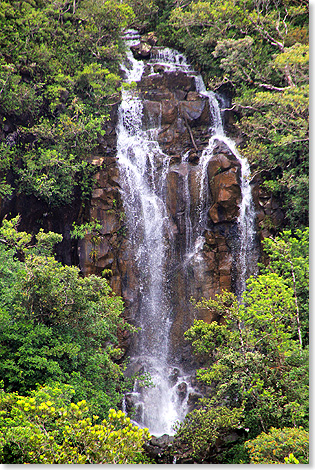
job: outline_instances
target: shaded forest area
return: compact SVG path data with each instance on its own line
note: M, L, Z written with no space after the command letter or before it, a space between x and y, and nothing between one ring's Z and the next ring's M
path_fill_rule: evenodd
M124 320L122 299L111 291L106 277L81 276L78 268L61 264L53 253L63 235L32 227L27 232L19 229L23 216L4 211L15 198L27 197L42 204L43 211L65 210L78 201L83 205L89 202L96 168L91 162L91 156L106 150L106 128L113 108L119 103L122 84L120 66L126 53L122 35L125 29L134 28L145 34L154 31L159 44L182 50L196 69L202 73L207 88L230 97L235 136L241 152L251 164L252 176L260 175L262 186L280 202L285 215L281 232L277 232L272 220L261 221L274 236L263 241L265 256L258 275L250 279L240 306L232 293L224 292L215 299L195 302L195 307L208 309L226 318L223 324L196 321L185 335L202 366L197 372L197 379L204 384L207 395L179 426L165 463L203 463L308 463L308 60L308 2L304 0L215 0L211 1L169 0L131 0L15 1L0 1L0 206L4 217L0 231L0 363L2 386L0 398L0 461L7 464L26 463L155 463L145 452L148 432L137 427L121 411L123 393L132 389L133 381L124 379L119 341L124 332L135 333L135 329ZM150 386L150 377L138 377L143 386ZM73 228L72 238L80 236ZM81 229L94 231L92 226Z

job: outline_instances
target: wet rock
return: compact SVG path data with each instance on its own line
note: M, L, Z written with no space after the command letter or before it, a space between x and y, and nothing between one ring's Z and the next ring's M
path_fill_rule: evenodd
M170 100L173 98L173 94L169 91L165 89L146 89L141 92L141 96L145 99L154 101L158 101L160 102L166 100Z
M172 387L177 383L180 372L181 371L177 368L174 368L170 374L168 379L169 381L170 386Z
M180 103L180 114L187 119L190 125L194 124L195 125L196 121L200 124L209 124L209 115L208 100L199 100L192 101L185 101Z
M137 44L132 46L131 45L131 49L135 58L138 59L148 59L150 56L150 54L152 47L153 46L146 42L141 42Z
M143 77L139 85L140 89L143 91L153 89L163 89L172 92L179 89L184 92L195 91L195 82L194 78L181 71L165 71L163 74L157 73L156 74Z
M132 416L134 421L137 422L141 422L143 418L144 407L143 403L136 403L133 408L132 411Z
M228 170L232 168L241 168L241 164L231 155L220 153L214 156L209 162L207 169L209 181L210 181L218 174Z
M177 117L178 111L178 107L174 101L168 100L164 100L162 104L162 115L161 117L162 125L167 124L172 124L175 120Z
M194 91L196 90L195 80L193 76L188 76L185 72L179 71L166 71L163 75L163 84L167 89L172 90L177 90L179 89L185 92Z
M213 222L217 223L225 221L236 221L239 213L239 208L241 200L240 177L239 172L235 167L221 173L217 174L211 179L210 184L211 191L214 203L210 209L209 214Z
M186 92L182 90L175 90L174 93L174 98L179 101L183 101L185 100L187 96L187 92Z
M144 76L139 83L139 88L143 91L155 89L162 89L165 91L169 91L166 86L165 88L164 81L164 74L162 75L158 73L155 73L157 74L146 76Z
M202 394L195 392L190 392L189 394L187 403L189 412L190 412L194 409L195 409L198 404L199 399L202 398Z
M147 43L152 46L156 46L156 45L158 41L157 37L155 33L156 32L150 32L142 36L142 41Z
M188 161L193 164L197 164L199 161L199 157L197 153L195 152L190 152L188 157Z
M160 64L155 64L153 67L154 72L157 73L162 73L164 72L166 67Z
M185 210L185 202L183 198L179 197L183 190L183 178L178 169L178 167L172 171L169 171L167 177L167 198L166 200L167 206L174 219L177 214Z
M185 382L181 382L176 388L176 392L181 402L186 398L187 394L187 388L188 390L187 383Z
M170 450L175 437L165 434L159 437L155 437L153 436L151 440L143 446L147 455L157 463L160 464L168 464L173 463L173 459L170 454Z
M136 405L139 401L139 397L138 394L134 393L128 393L126 394L125 395L125 400L126 410L129 415L134 411Z
M199 101L200 99L200 97L199 93L195 92L189 92L187 95L187 101Z
M217 140L216 143L215 147L213 151L213 155L216 155L222 153L229 156L231 158L235 161L237 161L237 159L233 154L230 149L225 142L224 142Z
M144 100L143 103L143 122L146 128L158 127L159 125L161 113L161 103L158 101L148 100Z
M142 362L138 361L134 361L130 363L129 363L126 368L124 372L124 376L128 378L130 378L130 377L144 373L144 366Z

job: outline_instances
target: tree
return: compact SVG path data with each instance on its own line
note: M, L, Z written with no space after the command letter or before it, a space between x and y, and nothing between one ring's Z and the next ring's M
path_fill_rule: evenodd
M70 386L56 383L52 387L47 386L31 392L29 396L21 396L16 393L6 393L2 391L0 395L0 407L1 411L0 428L0 462L7 464L111 464L132 464L147 463L142 446L150 437L148 429L140 429L132 424L122 411L109 410L108 419L100 421L99 416L90 416L88 403L84 400L77 403L71 402L74 391Z
M233 409L223 406L213 407L208 400L203 400L199 409L196 409L187 415L183 422L179 424L176 433L176 437L172 449L172 455L180 460L184 456L190 458L192 462L196 462L200 463L210 461L216 454L215 448L217 443L228 435L232 430L240 427L243 410L235 408Z
M121 318L123 307L122 299L113 294L106 280L95 276L81 278L78 268L61 265L52 255L53 245L62 239L61 235L41 231L36 235L37 241L29 234L17 231L18 217L10 221L6 220L0 230L0 258L3 262L0 269L0 338L1 376L6 390L24 392L35 388L36 384L42 384L56 380L72 384L75 388L77 397L90 400L93 411L103 417L111 406L118 406L122 395L123 378L122 369L115 361L121 356L121 350L117 347L119 331L135 330Z
M213 300L202 299L194 304L198 308L207 308L223 319L220 323L214 322L208 324L200 320L196 321L185 334L204 366L197 371L197 379L209 386L211 391L208 400L200 402L200 414L209 408L214 409L224 405L230 410L242 410L241 424L248 433L248 437L253 438L263 431L267 432L271 426L281 428L285 426L299 426L308 427L308 350L300 348L299 341L295 340L296 319L294 291L279 274L269 272L249 279L240 305L233 294L224 292ZM186 421L189 432L194 433L193 428L189 426L189 414ZM199 459L205 458L204 450L200 447ZM204 434L205 430L201 422L199 433Z
M269 262L266 269L267 271L276 273L286 280L288 286L292 288L294 293L297 332L300 344L302 347L302 329L307 343L308 341L308 309L309 287L309 228L303 231L298 229L293 237L290 230L282 232L278 237L272 238L267 238L263 241L264 251L268 254ZM299 319L302 314L302 320Z
M3 142L0 149L1 194L5 197L12 195L13 190L33 195L54 207L71 203L79 192L83 199L88 198L92 189L92 176L95 169L88 161L90 154L101 143L105 124L109 118L112 107L119 102L121 80L117 74L124 54L124 47L120 32L134 16L131 7L115 0L53 1L42 2L38 0L33 2L11 0L0 2L0 117Z

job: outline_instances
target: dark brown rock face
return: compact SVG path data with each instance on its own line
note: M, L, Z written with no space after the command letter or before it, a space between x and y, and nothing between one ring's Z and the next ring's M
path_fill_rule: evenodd
M263 171L254 176L251 182L253 199L255 204L256 212L257 226L260 239L268 237L277 233L282 224L284 218L284 214L279 203L273 195L261 186L265 177L268 176L267 172Z
M161 127L159 131L157 139L162 149L171 156L180 155L191 149L197 150L201 150L207 145L209 138L209 127L211 124L211 118L209 110L209 104L207 98L196 93L195 79L193 75L189 75L181 71L164 71L163 68L160 72L152 75L144 75L139 85L140 95L144 101L144 125L149 127L153 120L157 121L161 119Z

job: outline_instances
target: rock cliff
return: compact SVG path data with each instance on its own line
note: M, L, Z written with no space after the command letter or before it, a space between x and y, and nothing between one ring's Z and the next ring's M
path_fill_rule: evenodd
M202 248L199 254L186 267L184 248L187 235L186 215L188 187L191 223L194 228L199 212L200 197L199 190L199 160L209 141L212 122L208 98L196 92L195 77L180 71L166 71L163 66L149 65L145 67L141 81L137 83L137 91L143 103L143 128L158 127L156 138L160 147L169 160L166 189L166 203L171 222L171 231L165 234L166 244L172 239L172 248L175 252L170 258L168 269L170 273L168 281L172 305L172 322L171 335L173 356L180 355L182 361L191 361L191 355L183 339L183 334L189 327L197 314L189 302L191 295L197 299L213 297L224 289L235 290L236 256L237 223L241 198L240 163L230 150L223 142L217 141L207 168L207 198L208 216L204 227ZM140 301L137 283L138 269L132 254L125 224L123 207L120 195L120 177L115 158L115 116L113 116L111 134L112 143L107 157L95 157L94 161L99 167L89 209L85 214L86 220L97 219L103 224L103 230L96 246L90 236L79 242L78 251L80 266L84 274L95 273L99 274L105 269L112 269L111 283L115 292L123 296L126 306L126 320L136 323L135 313ZM272 217L275 225L280 224L282 215L276 202L271 200L271 196L259 189L259 175L253 181L254 202L257 209L257 223L261 225L266 217ZM214 320L208 311L199 311L198 316L206 321ZM129 339L123 338L123 346L128 349ZM268 235L265 226L261 236Z

